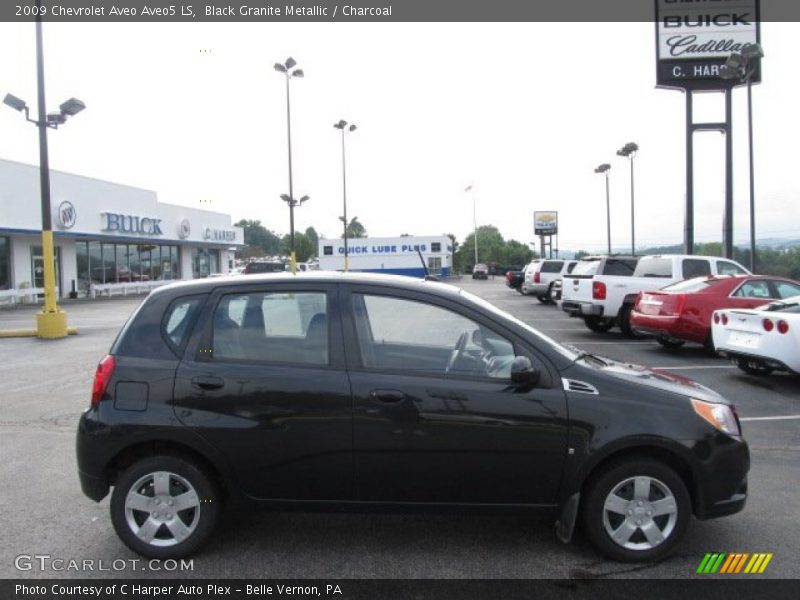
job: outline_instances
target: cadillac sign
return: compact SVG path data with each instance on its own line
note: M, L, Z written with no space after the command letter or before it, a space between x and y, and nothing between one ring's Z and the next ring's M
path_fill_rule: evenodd
M760 42L760 13L759 0L655 0L656 16L657 86L690 90L723 90L731 84L720 77L719 70L732 52L740 52L744 46ZM756 71L751 80L754 84L760 81L760 72Z

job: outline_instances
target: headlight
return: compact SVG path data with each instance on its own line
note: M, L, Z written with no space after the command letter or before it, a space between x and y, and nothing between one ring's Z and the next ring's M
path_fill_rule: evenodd
M741 432L734 412L729 405L707 402L692 398L691 401L693 408L698 415L707 421L717 429L732 435L740 436Z

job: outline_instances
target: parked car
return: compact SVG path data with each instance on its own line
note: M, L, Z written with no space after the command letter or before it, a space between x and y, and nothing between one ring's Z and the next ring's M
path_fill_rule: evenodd
M636 334L630 324L630 316L639 293L657 290L672 283L699 276L716 275L742 275L750 273L744 267L732 260L713 257L690 255L648 255L640 258L630 257L635 267L632 273L628 272L628 265L619 257L613 257L621 262L616 266L625 266L623 270L618 269L613 272L594 272L589 278L584 270L577 267L571 276L573 286L565 286L562 308L573 316L583 317L587 327L594 331L605 332L617 324L625 336L633 338Z
M475 279L484 279L484 280L488 279L489 271L487 265L482 263L478 263L474 265L472 272L472 278Z
M275 261L266 262L268 261L254 261L246 264L244 268L243 274L247 275L269 273L278 272L282 272L286 270L286 263Z
M568 278L562 278L562 295L561 308L572 317L581 317L589 329L596 332L607 332L616 324L616 318L609 316L610 314L601 303L608 299L608 284L612 282L612 289L617 289L617 286L626 286L623 279L632 277L639 259L632 256L588 256L579 260Z
M767 375L776 370L800 374L800 295L793 297L774 301L757 309L745 310L740 309L714 311L711 328L713 340L719 354L732 360L739 368L747 373L760 376Z
M513 269L506 272L506 285L512 289L519 291L521 287L524 275L524 269Z
M570 273L577 263L577 261L573 260L543 259L532 262L531 267L527 271L522 286L523 293L527 295L534 295L542 303L550 303L552 289L555 283L565 274Z
M800 295L800 283L788 279L768 276L745 275L741 276L709 276L694 278L667 286L657 291L641 293L636 301L630 320L631 326L637 331L653 335L661 345L670 348L680 347L687 341L704 345L710 352L714 351L711 329L712 314L716 310L726 308L755 308L772 299L780 299Z
M78 470L83 493L98 502L111 492L110 519L118 535L134 552L160 559L187 556L211 536L223 506L313 510L367 509L542 512L558 517L558 537L568 542L578 521L598 551L617 560L655 560L676 547L693 515L702 520L738 512L746 505L749 453L732 403L713 391L680 376L621 363L562 346L521 321L461 289L441 283L388 275L314 272L200 280L167 285L153 291L130 318L97 368L89 406L80 419L76 445Z

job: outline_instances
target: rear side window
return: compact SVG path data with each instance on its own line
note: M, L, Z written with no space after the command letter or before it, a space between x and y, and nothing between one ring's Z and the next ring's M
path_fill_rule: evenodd
M189 335L200 301L200 297L188 297L175 300L169 307L164 317L162 328L162 332L173 350L177 351L183 346Z
M705 275L711 275L711 269L709 260L696 259L685 259L682 261L683 279L688 279Z
M607 259L603 271L603 275L626 276L632 276L636 267L637 259Z
M329 333L326 294L322 292L261 292L257 293L224 295L214 311L213 328L212 355L213 359L300 364L305 365L327 365L329 361Z
M669 278L673 277L672 266L672 259L668 258L644 258L639 260L634 275L638 277L658 277Z
M559 273L563 265L563 261L544 261L541 271L544 273Z
M570 262L567 267L566 273L568 274L572 273L577 263L575 262Z

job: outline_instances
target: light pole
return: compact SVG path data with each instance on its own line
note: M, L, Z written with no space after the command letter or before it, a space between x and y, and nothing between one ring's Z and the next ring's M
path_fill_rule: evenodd
M635 228L634 205L634 164L633 160L639 148L637 144L633 142L629 142L617 151L617 155L628 158L630 163L630 185L631 207L631 255L635 257Z
M337 129L341 130L342 158L342 172L343 194L343 215L342 219L343 223L344 255L344 270L346 273L349 269L348 255L347 218L346 174L345 143L345 132L353 133L358 127L354 124L349 124L344 120L340 120L332 126Z
M291 257L290 261L292 273L296 273L296 258L294 228L294 213L293 209L296 204L294 202L292 170L291 120L290 105L290 87L289 83L292 78L296 77L300 78L304 77L304 73L302 69L296 68L296 62L292 57L288 57L284 63L275 63L274 68L277 71L284 74L286 82L287 129L288 147L289 197L293 202L288 202L290 207L290 228L291 250Z
M750 271L756 273L755 209L754 190L754 161L753 138L752 95L752 77L760 69L760 61L764 56L763 50L759 44L747 44L742 49L741 53L732 53L720 70L720 76L724 79L737 80L741 83L746 83L747 89L748 123L749 175L750 232Z
M279 197L289 206L290 214L290 237L291 259L290 263L293 274L296 274L295 238L294 223L294 208L300 206L305 202L309 200L309 195L303 195L300 199L296 199L292 196L287 194L283 194Z
M611 168L610 164L604 163L595 168L594 173L601 173L605 175L606 198L607 202L607 229L608 251L608 255L611 255L610 221L610 205L609 182L609 172Z
M47 138L47 128L55 129L66 122L67 118L76 115L85 108L85 103L75 98L71 98L60 105L59 112L46 114L42 32L41 16L36 18L36 43L38 102L38 119L30 119L29 108L25 101L8 93L4 99L4 104L18 111L24 111L26 120L36 125L39 131L40 173L40 184L42 223L42 249L44 265L44 306L41 312L37 314L37 326L36 335L41 338L54 339L68 336L67 314L58 307L55 288L55 257L51 210L49 160ZM37 0L36 6L41 10L41 2Z
M465 192L471 192L473 203L473 210L474 232L474 252L475 264L478 264L478 233L477 229L476 208L476 201L474 189L474 185L472 184L465 188Z

